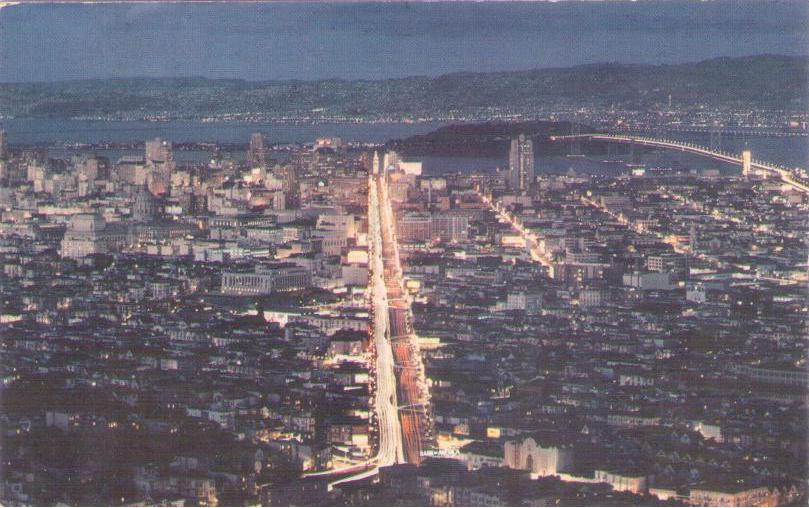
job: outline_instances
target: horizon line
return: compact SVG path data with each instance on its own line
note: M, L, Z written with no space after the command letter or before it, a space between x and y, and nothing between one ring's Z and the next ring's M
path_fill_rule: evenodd
M404 76L373 79L361 78L329 77L305 79L299 78L278 78L256 79L233 77L211 77L203 75L149 76L117 76L68 78L48 80L18 81L10 81L0 80L0 86L17 85L53 84L58 83L75 82L130 80L197 80L220 81L241 81L251 83L312 83L328 81L361 82L377 82L424 78L430 79L467 74L496 74L519 73L548 70L570 69L586 67L604 66L669 67L692 64L696 64L725 59L734 60L771 57L798 59L809 59L809 54L759 53L755 54L732 56L723 55L695 60L688 60L677 62L646 63L613 61L602 61L587 63L580 63L564 66L533 67L518 69L485 71L463 70L434 74L416 74ZM188 2L201 3L214 3L222 0L170 0L170 3ZM237 2L257 3L262 2L284 2L288 0L233 0ZM551 2L558 1L612 1L610 0L530 0ZM137 3L162 3L161 0L130 0ZM366 0L339 0L347 2L363 2ZM110 0L100 0L92 3L108 2ZM121 3L127 0L112 0ZM391 1L409 1L407 0L387 0ZM615 0L619 1L636 1L634 0Z

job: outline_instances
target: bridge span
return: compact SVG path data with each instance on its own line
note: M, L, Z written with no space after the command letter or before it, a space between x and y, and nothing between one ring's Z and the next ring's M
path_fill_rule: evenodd
M633 144L681 151L736 165L744 166L745 162L742 156L722 151L715 151L708 148L691 143L673 140L662 139L640 136L590 133L592 134L584 134L557 136L551 136L549 141L567 141L576 139ZM782 166L760 160L750 159L750 168L768 176L774 176L793 188L804 193L809 193L809 181L798 175L794 171Z

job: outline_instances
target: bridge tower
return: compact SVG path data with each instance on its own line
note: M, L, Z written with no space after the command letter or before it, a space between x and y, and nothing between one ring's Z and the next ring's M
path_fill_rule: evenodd
M751 174L751 164L752 158L751 151L746 148L742 153L742 175L745 177L749 177Z

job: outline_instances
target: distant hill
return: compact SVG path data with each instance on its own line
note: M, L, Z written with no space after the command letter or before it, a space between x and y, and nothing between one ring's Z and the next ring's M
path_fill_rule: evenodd
M430 118L482 119L534 114L567 105L640 109L666 104L670 94L676 106L734 107L807 111L809 57L763 55L737 58L722 58L676 65L631 65L608 63L562 68L490 73L457 73L436 77L419 77L374 81L333 80L252 82L240 80L214 80L203 78L122 79L0 84L0 115L10 117L165 119L233 118L267 120L392 120Z

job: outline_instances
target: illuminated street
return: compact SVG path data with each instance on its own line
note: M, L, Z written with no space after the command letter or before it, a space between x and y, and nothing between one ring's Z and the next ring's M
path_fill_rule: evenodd
M405 462L420 464L423 447L423 439L428 431L429 421L428 407L429 399L417 338L410 324L410 311L409 302L404 292L401 267L395 231L395 223L385 176L381 176L378 182L379 207L381 220L382 251L385 269L385 282L389 307L389 336L396 368L396 378L398 382L399 418L401 425L402 446Z
M382 222L380 218L381 203L379 197L378 178L371 175L369 185L369 216L370 258L372 265L370 276L370 302L372 306L373 340L376 351L376 407L379 435L379 449L377 457L377 466L389 465L401 461L403 456L399 417L397 406L396 379L394 371L394 359L389 338L390 334L389 307L384 275Z

